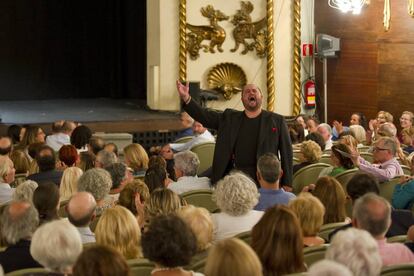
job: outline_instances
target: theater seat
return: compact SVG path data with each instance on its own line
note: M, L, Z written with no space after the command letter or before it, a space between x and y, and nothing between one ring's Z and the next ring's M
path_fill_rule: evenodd
M174 141L174 143L185 143L189 141L195 137L193 136L186 136L182 137Z
M383 276L410 276L414 275L414 264L399 264L401 265L397 265L387 266L382 269L380 275Z
M7 276L25 276L34 274L35 275L49 275L50 271L49 271L44 268L26 268L28 269L23 269L10 272L4 275Z
M155 266L153 263L146 259L129 259L131 260L127 260L127 262L131 272L130 275L133 276L151 276L151 273Z
M212 199L212 191L208 189L201 189L199 190L195 190L183 193L181 196L187 203L198 207L202 207L206 209L211 213L217 212L218 208L216 204Z
M347 224L349 224L345 222L340 222L336 223L323 224L318 234L318 236L329 242L329 237L330 233L331 233L338 228L343 226Z
M302 190L304 186L306 186L310 184L314 184L317 180L320 173L324 168L329 167L330 167L330 165L322 163L317 163L315 164L309 165L297 171L293 176L293 191L295 194L299 194Z
M304 256L304 262L306 263L307 267L311 267L310 266L318 261L323 260L325 257L325 253L329 245L330 244L325 244L323 245L313 246L304 248L304 252L303 250Z
M380 196L384 197L386 199L391 203L392 199L392 197L395 187L400 181L400 177L398 176L386 182L382 183L379 184L380 192Z
M215 143L213 142L207 142L193 146L190 150L195 153L196 153L200 161L200 165L197 172L198 175L205 171L212 166L214 154L215 147Z
M251 231L247 231L245 232L239 233L239 234L235 236L237 238L245 242L249 245L251 244Z
M398 236L394 236L387 238L387 242L390 243L405 243L407 240L407 235L396 235Z

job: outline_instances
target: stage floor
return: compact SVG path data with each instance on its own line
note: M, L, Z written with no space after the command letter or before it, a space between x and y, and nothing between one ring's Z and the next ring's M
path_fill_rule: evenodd
M176 130L181 128L178 113L176 112L154 111L147 108L145 101L141 101L132 99L121 99L95 98L93 99L73 99L51 100L27 101L0 101L1 133L4 133L4 129L11 124L32 124L41 125L46 131L50 131L50 124L55 121L60 120L71 120L82 123L90 127L93 131L116 132L140 132L162 130Z

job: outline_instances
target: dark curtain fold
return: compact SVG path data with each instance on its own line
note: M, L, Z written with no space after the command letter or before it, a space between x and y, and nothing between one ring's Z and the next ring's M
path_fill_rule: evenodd
M89 0L85 1L67 0L0 0L0 96L2 100L20 100L105 97L118 98L133 98L146 99L146 1L130 0Z

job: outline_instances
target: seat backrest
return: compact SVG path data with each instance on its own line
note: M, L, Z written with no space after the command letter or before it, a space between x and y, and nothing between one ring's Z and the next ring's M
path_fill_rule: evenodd
M317 180L321 171L325 168L330 166L328 164L320 163L315 163L317 164L312 164L300 169L294 174L293 179L293 191L296 195L297 194L301 192L304 186L315 183Z
M323 154L320 159L319 162L319 163L323 163L328 164L332 166L333 165L332 163L331 156L327 154Z
M295 157L294 156L292 160L293 162L292 161L293 165L299 164L300 162L299 158Z
M218 208L216 204L212 199L212 191L208 189L201 189L199 190L195 190L186 192L181 194L181 196L187 203L198 207L202 207L206 209L211 213L215 212L219 209Z
M380 275L383 276L410 276L414 275L414 264L410 263L412 264L404 264L387 266L382 269Z
M373 154L368 152L360 152L360 156L367 161L371 163L374 161L373 156Z
M410 167L409 167L405 165L401 165L401 167L404 173L404 175L411 175L411 171Z
M243 232L236 235L235 237L245 242L249 245L251 244L251 231L245 231L247 232Z
M189 142L192 138L193 140L194 136L183 136L185 137L178 138L178 139L173 142L175 143L184 143Z
M329 237L330 233L331 233L338 228L343 226L347 224L346 222L340 222L336 223L331 223L323 225L322 226L318 234L318 236L322 238L326 241L329 241Z
M190 150L195 153L196 153L200 161L200 165L198 169L197 174L200 174L205 171L212 166L214 154L215 147L215 143L213 142L206 142L193 146Z
M130 259L132 260L127 260L127 262L131 272L130 276L151 276L151 273L155 266L153 263L146 259Z
M92 222L91 222L89 226L92 232L95 232L95 229L99 221L101 215L96 215L96 216Z
M21 174L16 174L15 176L15 180L9 185L13 188L15 188L22 183L27 180L27 176L26 173L19 173Z
M302 155L300 150L293 150L293 158L295 158L300 159L301 154Z
M10 272L4 275L9 276L22 276L34 274L37 275L47 275L51 272L43 268L25 268L27 269L22 269Z
M352 168L354 169L347 170L335 176L335 177L341 184L345 192L346 192L346 188L348 181L360 170L357 168Z
M304 248L304 252L303 250L304 256L304 262L306 263L307 267L309 267L316 262L325 258L325 254L327 249L329 245L327 244L322 244L324 245L313 246Z
M407 240L407 235L396 235L398 236L394 236L387 238L387 242L390 243L405 243Z
M58 211L59 217L64 218L66 218L68 215L66 209L67 203L68 205L69 200L65 200L60 202L60 206Z
M368 152L370 150L370 146L362 146L357 148L360 153L363 152Z
M400 177L398 176L390 180L379 184L380 192L380 196L384 197L386 199L391 203L392 199L392 197L395 187L400 181Z

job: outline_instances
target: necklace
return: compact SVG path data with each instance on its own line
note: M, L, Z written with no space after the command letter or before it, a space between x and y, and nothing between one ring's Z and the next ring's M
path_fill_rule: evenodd
M152 275L158 272L166 271L175 270L182 270L182 267L171 267L173 268L167 267L161 267L159 268L155 268L151 271L151 275Z

